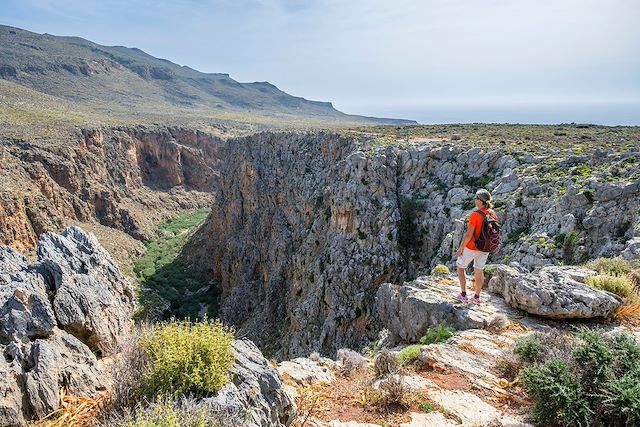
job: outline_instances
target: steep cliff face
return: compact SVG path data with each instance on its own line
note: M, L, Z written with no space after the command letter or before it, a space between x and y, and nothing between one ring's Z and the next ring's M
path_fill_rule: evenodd
M0 195L0 243L10 245L21 250L33 247L37 235L49 230L58 230L70 220L99 223L106 226L122 230L139 239L149 236L154 224L171 211L209 206L213 200L211 195L217 181L218 150L221 142L218 138L195 131L176 129L149 130L144 128L121 128L123 129L82 130L76 141L64 146L60 145L12 140L4 140L0 152L3 162L3 186Z
M497 212L503 225L504 250L497 261L518 261L528 267L619 253L638 231L640 204L639 162L612 182L595 173L590 180L551 182L533 172L537 164L563 162L565 157L549 152L548 157L512 156L499 149L488 151L447 143L411 144L374 149L364 142L325 133L306 134L263 134L229 141L224 150L220 185L209 221L196 239L199 264L209 268L224 290L221 315L266 348L277 341L281 356L303 355L315 350L331 353L341 346L357 347L359 343L375 338L379 325L373 310L374 295L380 283L405 281L431 269L437 262L452 265L477 186L492 189L498 202ZM596 166L636 158L637 151L586 158L583 163Z

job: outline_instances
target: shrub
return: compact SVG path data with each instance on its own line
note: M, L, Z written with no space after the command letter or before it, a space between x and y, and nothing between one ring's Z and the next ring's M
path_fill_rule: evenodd
M409 390L405 385L403 376L398 374L390 375L381 381L380 386L380 390L382 394L382 402L386 405L398 404L399 405L405 405L407 400Z
M562 259L565 264L573 264L575 261L575 257L576 247L580 240L580 236L577 231L573 230L565 234L562 244Z
M140 344L139 337L149 332L149 326L139 326L136 333L122 345L112 367L112 374L115 379L113 386L113 393L108 408L108 412L115 412L120 413L126 408L133 406L140 400L141 391L145 388L146 384L145 380L148 376L150 372L152 363L151 359Z
M483 273L484 273L485 283L488 283L492 276L495 272L498 266L497 264L490 264L485 266Z
M495 366L501 373L503 377L509 381L513 381L517 377L519 373L522 368L522 362L513 356L511 355L507 355L496 360Z
M420 408L423 412L428 413L433 412L434 408L432 404L428 402L425 402L420 404Z
M640 294L640 270L633 270L629 275L630 280L633 286L634 292L638 294Z
M557 423L564 426L581 426L588 425L592 413L579 382L570 372L564 361L554 359L542 365L526 368L522 374L522 382L525 390L537 401L532 410L534 418L545 425L553 425Z
M586 283L592 287L610 292L625 298L632 294L634 287L628 276L618 276L606 274L597 274L599 275L591 276L586 278Z
M421 337L420 342L421 344L426 345L443 342L454 336L457 330L454 327L446 325L439 325L435 327L428 329L423 337Z
M631 267L629 262L619 257L614 258L599 258L589 262L584 266L595 271L602 275L623 276L631 272Z
M396 356L397 361L401 365L407 365L416 361L420 354L422 345L418 344L413 344L415 345L410 345L401 350Z
M367 364L367 360L360 354L352 350L348 349L339 349L337 353L337 360L340 366L340 369L343 374L348 376L355 372L359 371L366 368Z
M592 393L606 381L610 366L613 360L613 355L609 347L602 336L595 332L585 330L579 334L579 338L582 340L582 344L573 352L573 358L581 367L581 382L588 393Z
M636 369L626 373L620 378L611 380L605 389L604 393L600 396L606 418L610 421L609 425L630 426L636 426L640 425L640 371Z
M432 275L437 276L446 276L450 275L450 271L448 267L447 266L442 264L437 264L433 269L431 273Z
M162 400L159 402L151 405L144 409L140 408L134 415L128 415L126 423L116 424L119 427L211 427L218 424L208 420L206 408L202 408L199 410L183 408L168 400Z
M540 354L542 350L542 346L537 336L533 335L526 335L517 339L513 352L517 356L526 362L532 362L536 360Z
M154 326L151 334L147 335L142 343L145 350L152 361L152 366L145 391L148 396L167 393L180 394L190 393L199 394L205 394L217 392L228 380L228 372L234 362L231 345L234 335L232 330L224 326L218 321L206 320L193 324L189 321L183 321L179 322L174 320Z
M376 358L374 364L375 373L376 377L381 377L389 374L393 374L401 372L401 367L398 361L392 352L388 350L383 350Z
M560 358L548 357L551 352L545 352L538 355L536 360L545 360L545 362L537 362L524 369L521 374L522 383L525 389L535 400L533 415L542 425L577 426L605 426L619 427L637 425L640 421L640 346L632 335L624 334L606 335L599 331L582 330L575 338L565 337L564 343L555 350ZM538 338L538 342L554 346L555 337L551 342Z

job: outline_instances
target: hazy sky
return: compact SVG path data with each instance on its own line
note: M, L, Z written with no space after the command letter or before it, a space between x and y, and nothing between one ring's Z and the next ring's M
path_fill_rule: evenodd
M79 36L101 44L137 47L156 56L206 72L225 72L238 81L269 81L291 94L311 99L333 102L337 109L351 113L405 117L427 122L444 111L457 111L461 121L505 121L503 114L521 108L525 118L546 106L597 115L592 122L606 123L594 111L614 114L612 123L630 121L640 125L640 0L293 0L0 0L0 23L42 33Z

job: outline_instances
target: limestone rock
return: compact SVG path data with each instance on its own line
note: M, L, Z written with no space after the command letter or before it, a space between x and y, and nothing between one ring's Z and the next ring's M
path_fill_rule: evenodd
M27 397L37 418L42 418L58 408L60 388L64 386L73 396L93 396L97 391L106 389L102 378L102 374L95 356L87 347L76 338L69 334L63 333L48 340L36 340L31 347L31 359L33 363L33 367L24 373L25 389Z
M8 427L22 427L25 423L22 408L22 392L18 385L18 381L21 370L19 366L12 362L7 362L4 357L0 354L0 425Z
M400 427L452 427L459 425L445 418L443 414L439 412L423 413L418 413L412 412L410 414L411 418L410 422L400 424Z
M90 397L105 389L104 379L96 358L87 344L104 353L118 343L128 324L133 307L133 293L131 287L107 252L99 245L94 237L77 228L70 228L57 235L49 233L41 236L37 263L31 264L10 249L0 247L0 355L0 375L3 384L0 396L0 425L24 425L26 421L42 417L58 409L60 388L64 387L73 395Z
M48 274L52 277L53 286L56 291L53 301L53 307L58 321L63 328L77 337L90 347L108 353L118 345L118 339L123 331L127 330L134 304L134 294L132 286L120 271L115 261L102 247L94 236L84 232L76 226L65 229L61 234L46 233L39 238L38 256Z
M496 313L510 311L501 299L487 295L482 307L475 309L463 305L456 300L456 296L459 292L459 286L453 282L429 276L422 276L411 282L407 282L400 286L387 283L381 285L376 295L376 308L380 321L390 332L394 341L417 342L424 334L428 328L443 324L452 326L459 330L479 328L485 328Z
M451 391L444 390L440 391L434 391L430 393L430 397L438 404L448 411L460 417L464 426L486 425L494 421L499 420L502 414L492 406L486 403L477 396L473 394L459 390Z
M635 260L640 259L640 237L634 237L627 242L626 247L621 254L622 257L628 260Z
M550 266L530 273L519 273L515 269L500 265L493 274L486 289L501 294L509 305L540 316L557 319L607 317L622 304L622 299L613 294L592 288L576 280L589 272Z
M281 427L288 426L294 421L296 414L296 407L294 398L288 394L277 370L271 367L260 351L250 340L235 340L233 344L233 350L236 361L231 370L232 381L225 385L216 396L204 399L204 403L211 409L220 414L220 420L224 427L228 427L241 425L247 427Z
M219 151L221 184L214 193L217 201L198 241L207 243L192 247L194 265L207 266L207 273L220 280L223 291L220 316L260 345L277 341L283 345L277 356L286 360L318 351L328 356L343 347L360 348L375 340L379 330L386 326L377 314L375 297L383 283L401 284L432 270L438 264L454 267L456 249L464 233L477 177L496 195L496 207L503 231L503 249L492 261L515 261L529 269L555 264L560 260L617 256L630 237L629 224L637 223L640 210L640 187L628 184L638 169L635 165L622 172L616 183L605 184L599 164L588 164L593 171L591 178L574 182L570 173L547 180L538 178L550 168L575 167L583 162L618 162L623 154L596 160L586 154L580 157L549 148L535 157L528 153L506 157L500 148L490 151L449 141L375 147L375 142L323 132L292 132L288 133L263 133L231 140Z
M279 364L277 370L282 377L288 376L299 384L305 384L324 383L328 384L335 381L335 376L331 371L317 362L307 358L296 358L289 361L284 361Z
M57 322L47 294L48 288L43 277L33 271L26 269L13 273L9 282L0 286L0 337L10 340L23 337L32 338L46 337L52 334Z
M402 383L408 391L413 392L419 391L430 388L437 388L436 384L432 381L424 378L418 375L408 375L392 374L396 381L401 377ZM374 381L371 386L372 388L377 390L380 389L382 383L388 377L385 377Z

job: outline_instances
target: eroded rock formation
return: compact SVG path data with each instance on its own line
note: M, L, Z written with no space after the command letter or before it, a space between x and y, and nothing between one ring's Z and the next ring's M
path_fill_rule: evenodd
M23 426L26 420L43 417L58 408L61 387L73 395L90 396L105 388L106 384L95 354L108 354L116 347L127 332L134 306L133 288L121 273L112 257L100 246L95 237L77 228L67 228L59 235L47 233L39 237L38 262L30 264L12 248L0 248L0 379L2 397L0 401L0 426Z
M121 230L138 239L149 237L155 223L167 216L169 212L211 206L212 193L217 184L218 151L221 143L219 138L196 131L160 128L152 130L141 127L127 128L82 130L76 142L66 144L3 140L0 149L0 157L3 163L3 185L0 194L0 243L20 249L34 248L37 236L46 231L58 231L69 221L94 222Z
M428 271L437 263L452 265L476 189L481 181L501 203L497 210L502 225L504 244L500 261L504 255L528 268L601 256L616 255L637 238L640 207L640 181L636 169L627 169L617 182L596 174L582 182L566 177L557 182L538 179L531 168L574 161L550 149L548 157L506 154L498 148L490 151L449 142L395 145L374 149L365 142L329 133L265 133L228 141L222 152L221 178L213 211L204 229L196 237L196 264L207 268L224 289L221 316L269 351L279 349L281 357L304 355L317 349L330 354L342 346L356 347L374 337L381 325L374 309L375 294L382 282L399 283ZM618 154L598 152L584 160L595 169L600 165L637 157L637 150ZM558 194L557 185L564 185L566 190Z

